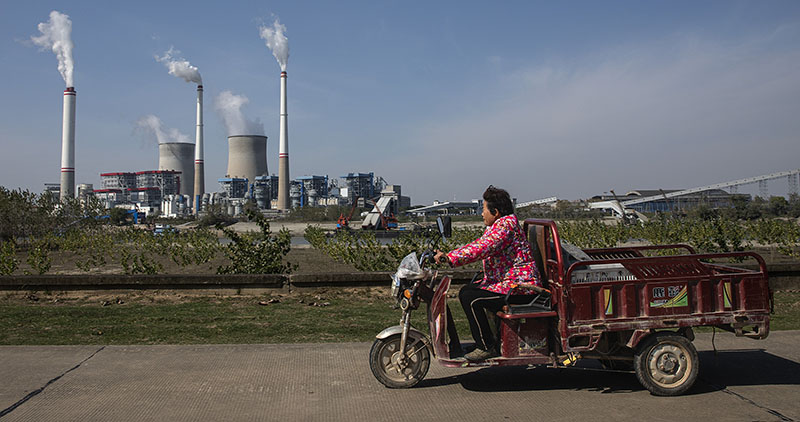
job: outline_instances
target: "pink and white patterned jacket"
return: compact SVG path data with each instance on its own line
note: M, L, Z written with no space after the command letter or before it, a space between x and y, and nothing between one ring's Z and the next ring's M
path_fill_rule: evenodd
M512 214L497 219L485 232L480 238L462 247L446 253L453 267L469 264L482 258L483 262L484 278L477 282L482 289L506 295L511 289L511 285L522 282L534 284L541 287L541 279L532 256L529 244L519 224L516 216ZM512 294L536 294L530 289L517 287Z

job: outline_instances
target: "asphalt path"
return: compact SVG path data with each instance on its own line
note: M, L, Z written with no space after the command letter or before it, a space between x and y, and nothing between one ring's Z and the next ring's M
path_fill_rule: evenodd
M373 378L368 366L369 343L262 345L53 346L0 346L0 421L152 421L353 420L410 421L416 420L463 421L516 420L524 421L599 420L775 421L800 420L800 331L772 332L768 339L757 341L717 332L712 347L712 334L700 333L695 341L701 360L699 380L687 394L679 397L655 397L639 385L633 373L602 371L595 361L581 361L576 368L517 368L447 369L434 362L425 380L413 389L397 390L386 389Z

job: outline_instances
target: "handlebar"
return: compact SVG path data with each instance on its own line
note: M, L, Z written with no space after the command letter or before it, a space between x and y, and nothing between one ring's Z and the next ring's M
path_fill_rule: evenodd
M419 259L419 263L421 268L423 268L429 263L435 263L434 259L435 253L433 249L426 249L421 255Z

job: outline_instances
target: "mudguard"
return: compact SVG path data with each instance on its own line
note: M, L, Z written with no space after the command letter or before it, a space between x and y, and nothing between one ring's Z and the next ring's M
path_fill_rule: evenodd
M416 340L421 340L426 346L431 354L433 355L434 351L429 339L424 333L412 327L410 327L408 335L409 339ZM398 334L398 335L402 334L403 328L400 324L395 326L388 327L376 335L376 339L383 339L387 338L392 335Z

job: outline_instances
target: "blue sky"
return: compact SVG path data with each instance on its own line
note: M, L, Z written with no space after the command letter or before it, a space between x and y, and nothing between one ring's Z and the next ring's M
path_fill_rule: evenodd
M99 172L156 169L157 144L135 130L135 122L149 113L194 139L194 86L172 76L153 58L173 47L201 71L205 85L206 187L216 187L216 179L224 175L227 159L226 130L212 102L224 90L250 98L243 114L265 125L270 173L277 173L279 94L279 66L259 36L258 26L280 18L289 36L289 149L292 177L371 171L400 186L415 204L439 200L478 198L488 184L505 187L521 201L554 196L569 199L585 198L610 190L687 188L800 167L800 1L743 2L739 1L437 2L152 2L49 1L19 2L3 0L0 4L0 71L3 99L0 103L0 186L41 191L44 182L59 182L62 82L53 53L42 52L29 41L53 9L69 15L72 22L77 98L76 181L100 186ZM779 193L786 183L772 182Z

